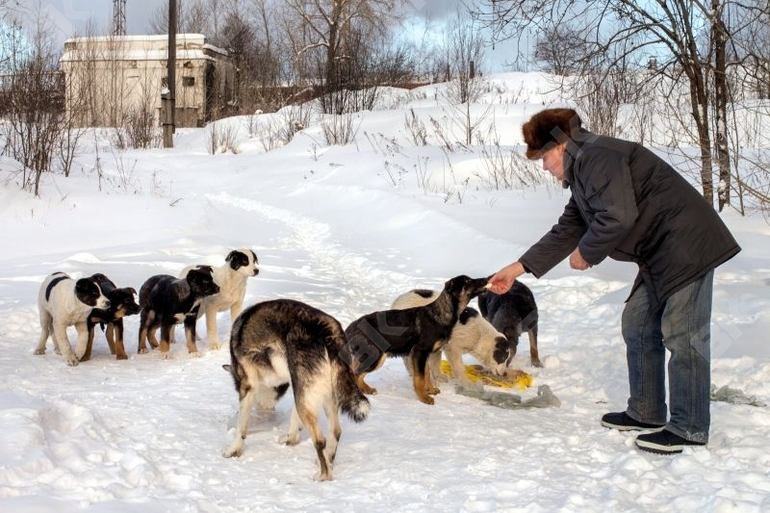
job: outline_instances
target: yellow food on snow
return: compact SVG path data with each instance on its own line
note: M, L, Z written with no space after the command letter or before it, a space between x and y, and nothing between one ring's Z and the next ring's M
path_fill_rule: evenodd
M516 388L523 390L533 385L533 376L521 370L512 369L508 369L506 376L496 376L479 365L465 365L465 371L468 378L474 383L479 382L483 384L503 388ZM442 360L440 366L441 372L449 376L453 376L450 364L446 360Z

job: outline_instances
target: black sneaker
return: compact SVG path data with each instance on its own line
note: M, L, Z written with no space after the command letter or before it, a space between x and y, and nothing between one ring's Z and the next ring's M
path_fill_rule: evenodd
M706 442L699 442L687 440L665 429L657 432L639 435L636 440L636 446L641 450L657 454L677 454L683 451L684 446L705 446Z
M638 421L627 415L626 412L617 412L613 413L608 413L603 416L600 423L605 427L622 431L639 430L660 430L664 428L666 424L651 424Z

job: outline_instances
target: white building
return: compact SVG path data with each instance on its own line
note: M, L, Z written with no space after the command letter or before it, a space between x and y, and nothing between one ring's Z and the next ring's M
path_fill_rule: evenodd
M121 126L137 116L151 117L156 124L160 124L161 93L167 86L167 57L168 35L151 36L114 36L75 38L66 41L60 64L65 77L65 108L79 126ZM205 35L200 34L176 34L176 79L175 124L180 127L201 126L234 103L234 70L226 51L206 43Z

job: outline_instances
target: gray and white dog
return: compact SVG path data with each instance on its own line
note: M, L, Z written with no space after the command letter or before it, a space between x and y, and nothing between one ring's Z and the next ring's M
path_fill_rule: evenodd
M206 320L207 335L210 349L215 350L220 347L220 343L217 330L217 313L229 310L232 323L242 311L247 285L247 279L258 275L259 272L257 254L252 250L245 247L231 251L225 258L225 264L218 267L213 267L213 279L220 289L218 293L203 298L198 313L198 317L205 314ZM201 269L201 265L192 265L184 268L178 276L183 279L191 269Z
M454 375L461 384L470 385L471 381L464 370L463 354L470 354L493 373L499 376L504 375L516 351L515 345L485 319L481 315L477 310L467 306L460 314L449 340L443 348L443 353L450 365ZM398 296L391 306L395 309L402 309L430 304L438 298L440 291L426 289L415 289ZM441 350L429 355L427 365L434 383L445 380L440 370ZM413 370L410 359L405 357L404 361L411 376Z
M46 343L50 334L53 338L56 352L63 355L68 365L76 366L87 350L88 340L88 317L94 308L105 309L110 308L110 301L104 294L97 280L93 277L74 279L62 272L55 272L45 278L39 290L38 299L41 333L35 354L44 354L46 350ZM74 354L65 330L70 326L74 326L78 334L78 342Z
M320 465L318 480L333 480L332 469L341 432L339 417L340 409L356 422L361 422L367 417L370 405L368 400L359 390L352 370L340 357L340 352L347 342L343 329L335 318L309 305L289 299L278 299L255 304L242 312L233 324L230 342L231 364L222 366L232 375L239 398L239 409L236 438L223 455L227 457L240 456L242 452L251 409L255 402L263 409L272 409L291 384L294 397L294 404L288 433L283 440L287 445L296 445L299 441L300 425L304 425L313 441ZM319 422L320 409L325 411L329 435L325 437Z

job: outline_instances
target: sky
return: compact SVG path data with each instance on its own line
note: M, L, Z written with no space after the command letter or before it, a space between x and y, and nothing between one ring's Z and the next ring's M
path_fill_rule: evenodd
M275 144L274 137L291 112L225 119L207 128L178 129L172 149L118 150L105 130L90 130L83 138L71 175L44 174L39 198L20 189L20 163L0 156L0 417L0 511L49 512L251 512L255 511L448 512L762 512L770 510L770 271L770 226L761 215L742 217L729 208L721 215L744 250L715 271L712 325L712 382L715 388L709 444L669 458L635 450L633 434L604 429L598 421L605 412L624 410L627 398L625 351L619 328L621 312L636 271L632 264L607 261L585 272L572 271L565 261L540 279L522 276L538 303L540 368L530 366L527 341L522 339L511 367L531 374L533 385L523 391L484 386L485 393L534 402L549 390L559 400L538 408L511 409L494 406L447 381L431 407L418 401L402 361L392 358L366 379L376 389L368 419L357 425L344 417L332 482L314 482L318 462L307 434L292 448L278 443L288 427L292 398L281 400L274 411L252 414L242 457L222 457L235 435L238 400L231 378L221 367L229 362L228 347L209 349L202 319L198 321L200 357L190 356L182 342L172 345L169 360L154 351L137 355L138 315L125 318L127 360L115 360L98 328L91 360L70 368L48 340L46 355L33 355L39 337L37 293L46 275L59 270L77 278L103 272L119 286L137 288L153 274L175 274L188 264L221 265L232 248L251 247L259 256L260 274L247 282L246 305L279 298L297 299L329 313L345 325L364 314L388 308L401 293L416 288L437 289L455 275L484 277L513 261L554 224L569 196L535 164L522 160L521 124L543 107L572 105L545 75L512 73L493 76L470 114L483 125L483 142L463 145L457 108L447 102L443 84L411 90L384 89L375 109L354 115L355 138L349 145L329 146L317 115L286 145ZM490 185L495 151L518 172L531 174L530 185L498 190ZM210 154L212 130L234 131L233 152ZM663 155L664 141L688 141L657 119L654 149ZM218 338L228 340L232 319L225 312L218 315ZM405 120L413 114L426 131L424 146Z
M34 20L38 8L51 23L49 34L55 44L62 45L66 39L86 32L91 25L99 33L105 33L111 30L113 19L113 2L109 0L33 0L22 2L25 19ZM404 26L406 31L415 34L415 38L422 38L425 32L440 34L447 21L453 18L464 3L463 0L408 0L405 5L406 17ZM149 32L149 21L156 10L168 4L167 0L126 0L126 32L130 35L141 35ZM502 71L510 69L508 65L515 61L516 45L511 41L497 43L495 48L489 47L486 51L487 62L486 71ZM525 39L524 44L530 44Z

